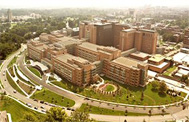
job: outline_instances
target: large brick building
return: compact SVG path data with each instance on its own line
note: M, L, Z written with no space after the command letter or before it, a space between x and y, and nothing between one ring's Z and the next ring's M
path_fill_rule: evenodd
M148 66L144 63L140 63L131 58L121 57L121 51L125 51L134 48L138 51L147 52L145 53L154 54L157 41L157 33L153 31L145 30L128 29L131 28L127 25L123 25L118 23L105 22L97 23L86 22L82 22L80 25L80 30L79 35L80 39L75 39L70 37L66 37L61 35L49 34L41 34L38 41L31 41L27 43L28 49L28 56L31 58L41 62L55 72L64 78L73 83L80 86L84 86L94 81L94 77L98 74L103 73L108 77L113 79L124 84L127 84L135 86L144 86L147 73ZM148 58L148 55L144 55L140 58L144 59ZM118 49L114 47L120 47ZM132 55L135 57L137 55Z
M189 29L186 29L185 32L185 36L183 42L183 47L185 48L189 48Z
M101 46L87 42L83 42L82 44L76 46L75 53L75 55L81 57L90 61L91 62L99 61L102 60L106 59L108 60L112 60L117 58L121 56L121 51L113 47L109 47Z
M130 49L132 48L136 48L138 52L139 51L150 54L155 54L156 50L157 38L157 32L151 30L147 30L143 29L141 30L129 29L125 29L127 30L123 30L120 34L121 38L120 36L119 48L121 51L125 51Z
M134 86L144 86L146 83L145 79L147 76L147 72L148 66L146 64L142 63L138 63L137 61L124 57L120 57L112 61L110 61L104 60L103 71L104 74L108 77L114 80L123 84L126 84Z
M89 42L93 43L94 44L102 45L107 46L113 46L113 25L111 23L103 22L98 22L94 23L88 22L82 22L84 23L80 23L79 29L80 28L79 36L80 40L82 38L88 38Z

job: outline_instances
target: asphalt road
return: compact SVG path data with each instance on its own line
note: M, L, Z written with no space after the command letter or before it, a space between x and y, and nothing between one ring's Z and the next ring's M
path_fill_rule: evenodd
M123 116L116 116L102 115L90 114L90 117L100 121L122 122L123 122L126 118L127 122L143 122L144 119L148 122L148 121L153 122L162 122L166 120L170 120L186 118L184 117L189 116L189 109L184 109L186 110L181 111L171 114L163 116L160 115L156 116L148 117L150 116L138 116L140 117L132 116L127 117ZM46 84L45 79L46 81L46 77L42 77L44 78L41 80L36 76L34 75L26 68L25 67L23 63L24 57L24 55L21 55L18 60L18 64L20 65L21 70L25 72L28 76L29 77L37 82L41 85L50 90L58 94L69 98L74 100L76 103L77 104L73 106L77 108L83 103L86 102L92 105L97 106L110 108L115 107L115 110L121 110L126 108L122 106L117 106L113 105L108 106L108 105L104 103L92 102L89 100L84 100L84 99L72 94L70 94L62 90L56 88L50 85ZM6 78L6 76L3 76L3 73L6 69L9 63L15 55L19 54L21 50L24 50L24 47L23 47L19 50L13 55L6 60L2 68L2 72L0 74L1 81L7 94L12 96L24 102L24 103L28 103L32 105L33 107L35 106L39 108L42 106L44 106L47 111L51 106L45 105L35 101L29 98L27 98L23 95L17 92L18 93L13 93L14 89L11 87ZM141 109L137 109L134 111L138 111L139 112L143 110ZM130 112L129 108L127 108L128 111ZM70 113L70 111L66 111L69 113ZM135 109L133 108L132 108L133 110ZM174 108L177 109L179 108Z

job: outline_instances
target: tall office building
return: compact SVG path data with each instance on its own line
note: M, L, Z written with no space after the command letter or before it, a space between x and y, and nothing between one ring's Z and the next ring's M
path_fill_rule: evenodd
M183 47L185 48L189 48L189 29L186 29L185 32L185 36L183 42Z
M134 29L126 29L128 30L123 30L120 35L119 49L122 51L124 51L134 48L136 48L138 52L139 51L144 52L150 54L155 54L156 50L157 38L157 32L156 32L152 30L144 30L146 29L138 30L138 31Z
M10 23L12 20L12 13L10 9L8 9L7 14L7 18Z
M90 22L86 22L87 21L80 23L79 29L80 28L79 36L80 40L82 38L87 38L89 42L94 44L106 46L112 46L114 45L113 38L113 29L112 29L113 27L111 23L103 22L94 22L96 23Z

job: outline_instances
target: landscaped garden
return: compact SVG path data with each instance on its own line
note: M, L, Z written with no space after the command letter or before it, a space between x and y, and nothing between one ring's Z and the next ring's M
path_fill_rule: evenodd
M115 90L113 89L115 89L113 85L110 84L106 86L105 91L110 92Z
M27 85L24 83L20 81L17 81L18 85L28 94L30 94L34 91L34 87Z
M38 71L39 70L33 67L28 67L29 70L33 73L40 78L42 78L41 73Z
M6 110L8 114L9 112L11 115L12 121L15 122L19 122L26 114L30 114L34 116L39 120L44 121L45 117L46 116L42 114L31 110L23 106L17 102L12 99L9 98L5 96L3 96L2 98L1 96L0 103L0 111Z
M15 90L21 94L25 95L21 90L16 84L7 72L6 73L7 79L9 83Z
M169 68L162 74L165 75L169 76L176 68L176 66L173 66Z
M33 96L31 96L31 98L40 100L48 102L54 104L67 107L72 107L75 103L76 102L72 100L65 97L59 95L46 89L42 89L41 91L38 91L33 94Z
M54 81L56 82L51 82L54 84L65 89L72 91L85 96L101 100L109 101L113 102L129 104L140 105L160 105L172 103L177 102L183 100L183 98L179 97L174 97L170 95L166 94L162 95L161 93L160 95L158 91L153 90L152 84L150 83L145 87L144 88L140 87L134 87L121 84L117 83L120 87L120 90L118 94L117 95L103 94L99 92L97 92L93 89L89 87L88 87L84 89L79 89L75 86L71 85L71 83L66 82L62 81L60 82ZM116 82L111 80L111 79L104 77L105 82L108 83L116 83ZM182 95L184 93L181 93L181 97ZM110 89L109 87L108 89Z

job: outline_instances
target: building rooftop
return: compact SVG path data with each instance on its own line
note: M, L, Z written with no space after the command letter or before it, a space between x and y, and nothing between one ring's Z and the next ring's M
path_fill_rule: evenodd
M137 57L144 58L145 58L149 56L149 54L141 52L135 52L133 53L129 54L135 56Z
M125 57L120 57L116 59L111 62L114 62L127 67L131 67L132 66L137 67L137 66L139 62Z
M97 52L97 48L104 47L102 46L101 46L87 42L85 42L79 45L78 46L89 49L89 50L93 50L93 51Z
M75 39L74 39L70 37L62 37L57 39L59 40L59 41L53 44L64 46L62 47L64 47L68 45L77 44L78 44L82 41Z
M129 32L136 31L136 29L126 29L121 31L125 32Z
M148 61L158 62L163 61L161 60L165 59L165 57L159 54L158 54L154 56L153 56L147 60L150 60Z
M56 59L57 59L65 63L66 63L71 64L69 63L68 62L68 60L72 60L72 59L84 64L89 63L89 61L85 59L71 55L67 53L68 54L63 54L56 57ZM72 64L70 65L73 66L76 68L78 68L78 66L74 64Z
M141 31L154 33L157 32L155 30L143 29L138 30Z

